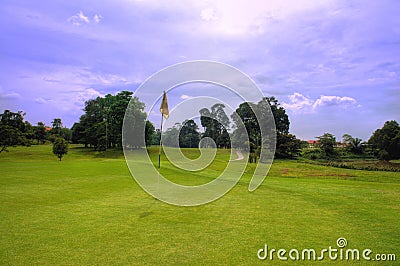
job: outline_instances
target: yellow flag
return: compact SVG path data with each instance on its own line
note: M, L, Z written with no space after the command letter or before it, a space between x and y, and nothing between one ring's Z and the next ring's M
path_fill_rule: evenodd
M169 116L169 114L168 103L167 98L165 90L164 93L162 101L160 108L160 112L162 113L163 117L167 119Z

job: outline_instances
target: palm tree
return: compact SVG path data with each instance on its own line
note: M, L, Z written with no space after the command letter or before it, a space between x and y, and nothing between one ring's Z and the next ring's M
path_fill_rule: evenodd
M343 141L347 146L348 150L353 153L359 154L363 153L363 149L364 143L361 138L354 138L350 135L348 134L344 134L343 137Z

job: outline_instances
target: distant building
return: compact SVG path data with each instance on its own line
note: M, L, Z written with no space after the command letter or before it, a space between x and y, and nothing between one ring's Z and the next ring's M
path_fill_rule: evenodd
M307 140L308 146L310 148L316 148L319 144L320 142L317 140Z
M345 148L350 145L347 144L342 142L336 142L336 143L335 147L338 148Z
M320 143L319 140L307 140L308 146L308 147L314 149L312 148L317 148ZM344 148L348 146L348 144L341 142L336 142L335 144L335 148Z

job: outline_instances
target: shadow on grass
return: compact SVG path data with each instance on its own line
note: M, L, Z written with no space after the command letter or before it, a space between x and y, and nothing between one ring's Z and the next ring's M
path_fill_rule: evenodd
M102 158L115 159L119 159L124 158L123 150L119 149L109 149L105 151L100 151L93 149L95 148L75 147L71 147L70 149L75 151L75 152L79 153L84 156L89 156L95 158Z

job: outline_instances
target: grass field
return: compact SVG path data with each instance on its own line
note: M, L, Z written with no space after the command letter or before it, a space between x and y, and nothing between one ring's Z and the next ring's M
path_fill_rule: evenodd
M257 251L266 244L271 248L298 249L313 248L318 251L329 246L336 247L336 241L340 236L348 240L347 248L370 249L375 253L396 253L397 261L391 262L394 266L400 259L400 173L341 169L295 161L275 161L267 178L255 192L250 193L247 189L254 165L249 166L246 173L235 187L221 199L205 205L194 207L176 207L156 200L144 192L131 177L121 152L113 151L98 153L74 146L60 163L51 152L51 145L10 148L10 153L0 153L0 235L0 265L129 265L268 265L286 263L277 259L261 261L257 258ZM228 150L220 150L211 168L196 175L196 180L187 181L185 173L163 160L163 173L172 180L186 184L193 182L206 183L222 169L229 158ZM327 259L318 263L335 265L340 261L332 261ZM311 261L297 261L296 264L308 265ZM189 156L194 156L195 151L185 150ZM358 264L375 264L361 260ZM152 156L156 161L156 153L153 149Z

